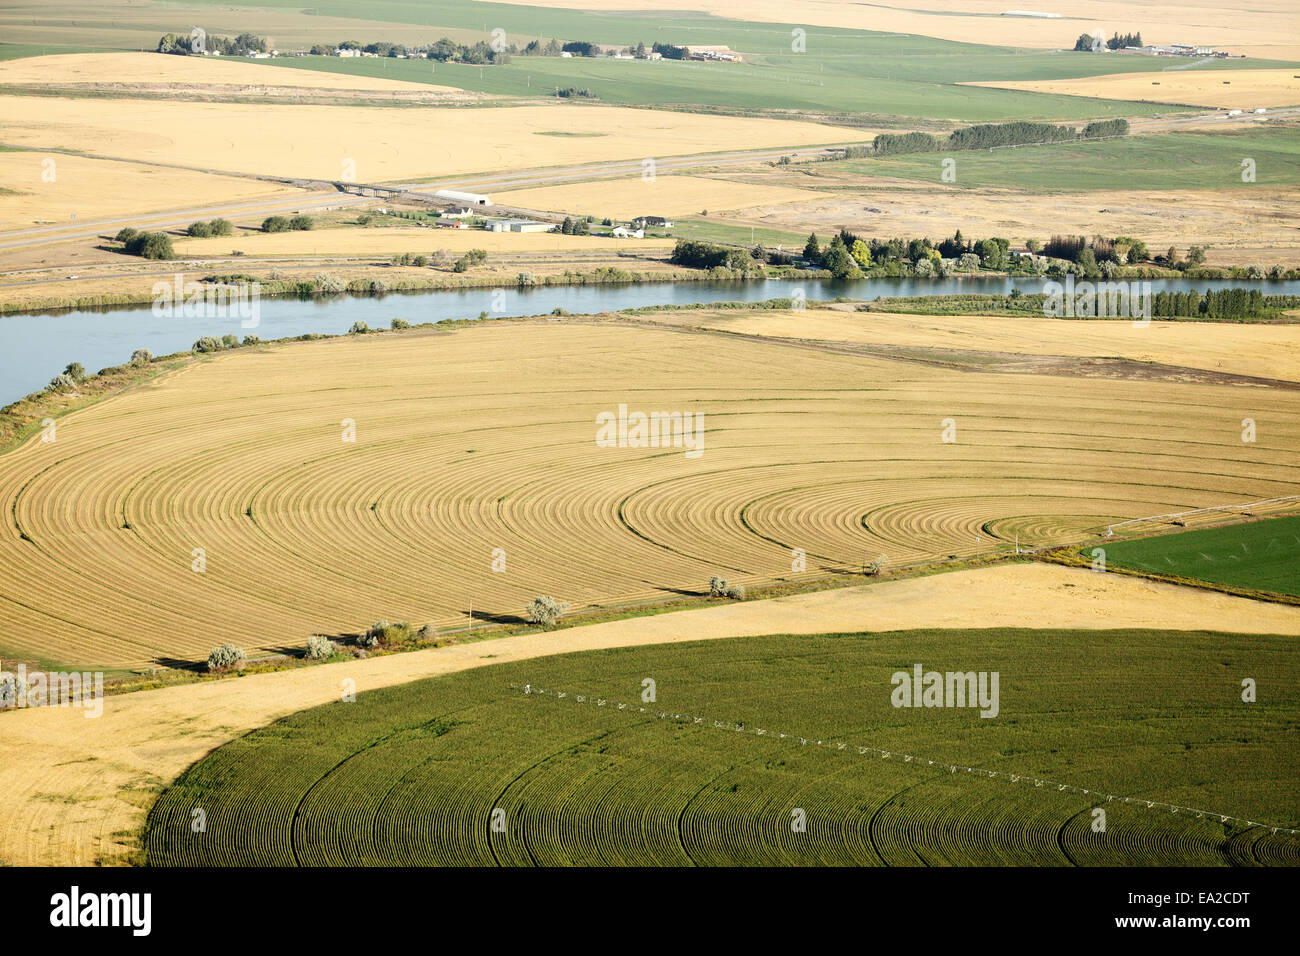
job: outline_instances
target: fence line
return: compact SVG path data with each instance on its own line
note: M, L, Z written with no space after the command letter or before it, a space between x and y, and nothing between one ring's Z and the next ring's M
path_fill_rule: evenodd
M1038 788L1089 795L1105 802L1120 802L1150 809L1167 809L1173 814L1184 813L1197 819L1216 818L1223 823L1229 822L1267 829L1274 834L1300 835L1300 829L1276 826L1220 813L1158 801L1122 796L1034 777L1030 775L965 766L877 748L809 738L803 736L747 727L743 724L684 714L661 712L643 706L587 695L541 688L528 684L522 685L510 684L510 688L526 695L538 695L573 700L577 703L633 712L664 719L784 740L798 741L802 747L810 744L836 751L855 751L860 755L874 755L886 759L899 759L904 763L915 763L946 770L951 774L962 772L986 777L1005 779L1012 783L1024 782Z

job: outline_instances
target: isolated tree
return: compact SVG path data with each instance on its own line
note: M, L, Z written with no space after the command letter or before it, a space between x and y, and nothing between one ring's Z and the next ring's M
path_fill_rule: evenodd
M218 672L233 669L242 669L246 660L246 654L244 650L230 643L226 643L211 650L207 660L207 668L209 672Z
M568 605L557 601L553 596L543 595L535 598L527 607L527 615L530 622L546 627L552 627L568 608Z

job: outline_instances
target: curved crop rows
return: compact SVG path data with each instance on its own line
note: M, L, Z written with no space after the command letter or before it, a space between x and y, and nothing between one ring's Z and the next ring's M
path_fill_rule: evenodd
M1276 390L957 372L715 336L609 325L486 323L449 334L413 333L298 344L220 355L61 419L53 443L34 437L0 459L0 649L61 661L122 667L198 659L225 640L255 651L301 645L311 633L347 634L381 618L451 627L516 615L539 593L579 607L648 601L699 590L713 573L751 585L857 568L883 557L887 566L944 556L1074 541L1118 519L1293 493L1300 446L1300 395ZM598 447L596 415L627 408L703 413L703 454L688 458L683 448ZM1259 423L1256 443L1241 442L1243 417ZM942 440L945 418L955 422L955 442ZM505 551L505 571L492 570L495 549ZM356 441L344 441L343 420L354 422Z
M142 841L153 865L1296 865L1300 860L1295 811L1300 793L1294 748L1287 747L1298 666L1282 640L1200 632L940 631L893 634L750 638L578 654L495 666L378 691L298 714L220 748L196 764L158 799ZM901 711L891 706L889 673L901 659L942 660L978 666L1001 661L1003 707L995 720L959 708ZM1202 675L1227 661L1268 675L1279 696L1246 709ZM658 700L670 718L636 711L642 675L656 676ZM928 764L926 757L1021 775L1016 781ZM1189 813L1122 801L1129 796L1202 808ZM531 680L534 687L570 687L567 697L519 692ZM1039 780L1039 776L1118 796L1087 795ZM891 760L859 753L858 746L894 748ZM196 807L206 810L206 832L189 827ZM1219 813L1269 824L1220 823ZM1093 829L1096 807L1106 811L1104 830ZM770 733L737 733L730 720ZM1158 694L1135 692L1146 680L1159 685ZM725 714L724 727L693 717ZM1171 701L1178 701L1179 721L1165 719Z

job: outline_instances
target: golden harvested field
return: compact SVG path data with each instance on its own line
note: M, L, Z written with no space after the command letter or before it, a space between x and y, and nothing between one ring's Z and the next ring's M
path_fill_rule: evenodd
M1258 3L1188 0L1184 3L1171 0L1089 0L1084 11L1081 7L1028 5L1014 8L998 0L896 0L867 4L854 0L708 0L693 9L739 20L843 27L935 37L961 42L1050 49L1071 48L1076 36L1102 29L1107 36L1116 31L1140 31L1146 44L1165 44L1179 42L1214 46L1255 57L1300 58L1300 32L1292 0L1262 0ZM516 0L526 5L611 11L646 10L645 0ZM1063 14L1059 19L1002 16L1010 8ZM743 51L743 42L732 41L733 46Z
M6 185L0 192L0 229L17 229L41 221L61 223L134 215L192 205L204 205L287 196L297 190L267 182L169 168L43 152L10 151L0 153L0 181Z
M1050 81L977 82L968 84L1039 92L1136 101L1147 101L1250 110L1259 107L1282 107L1300 104L1300 78L1294 69L1276 70L1246 70L1227 72L1217 71L1171 70L1146 73L1129 73Z
M164 56L154 53L116 52L54 55L0 61L0 84L39 84L48 86L93 85L108 83L136 85L180 84L188 87L221 86L327 89L332 90L399 91L421 92L448 91L452 88L363 76L350 76L306 70L272 70L258 64L211 57Z
M1030 237L1046 237L1054 234L1125 235L1142 237L1153 250L1174 246L1185 251L1189 244L1209 244L1208 262L1215 265L1300 264L1300 191L1293 186L1253 185L1237 189L1160 191L1136 190L1052 194L1011 189L973 189L877 178L868 186L860 178L851 184L851 196L827 194L821 200L783 204L754 213L728 214L737 223L805 232L813 227L823 238L842 227L872 236L951 236L957 228L967 235L1000 235L1018 244ZM764 184L796 181L779 172L763 177Z
M1114 520L1295 493L1300 450L1300 391L956 371L708 334L595 322L485 322L449 333L420 331L226 352L61 418L53 443L35 436L0 458L0 627L11 654L114 667L197 660L226 640L255 652L299 645L312 633L350 634L380 618L448 626L518 614L539 593L580 607L656 600L703 587L713 573L747 583L816 577L874 560L889 568L924 559L1080 539ZM702 449L597 446L597 415L630 409L703 414ZM1258 422L1258 442L1240 441L1245 416ZM807 570L792 572L792 549L806 551ZM506 572L492 571L494 548L505 551ZM955 442L942 441L946 418L956 427Z
M491 108L389 108L311 105L285 105L0 96L0 141L40 148L75 143L82 152L229 172L281 175L339 180L349 171L357 182L380 182L446 175L718 151L815 144L843 141L843 131L810 123L565 104ZM555 132L603 134L589 137L555 136Z
M477 248L493 253L556 251L613 251L621 249L649 249L672 246L672 239L619 239L585 236L569 236L556 233L504 233L470 229L378 227L374 228L343 228L273 233L251 232L230 237L179 240L174 243L176 254L182 257L224 256L238 250L249 256L295 256L315 254L336 256L390 254L405 252L429 254L439 249L460 253Z
M212 749L283 716L336 699L342 679L351 677L363 691L491 664L584 650L779 633L810 634L868 629L882 631L934 627L1202 628L1207 621L1231 621L1234 632L1295 634L1300 628L1300 609L1120 576L1034 564L1002 566L618 621L542 634L530 634L369 659L130 694L105 699L103 716L90 721L74 708L27 709L1 715L0 758L7 766L21 763L31 772L0 774L0 862L16 865L88 865L123 861L129 849L124 834L138 832L156 792Z
M493 194L494 201L511 206L575 214L630 219L640 215L681 216L699 214L703 209L712 212L819 199L822 195L814 191L782 186L760 186L732 181L690 176L659 176L649 182L638 176L634 178L507 191Z
M708 327L782 338L1002 352L1035 355L1047 352L1078 357L1113 357L1267 378L1300 381L1300 325L1274 325L1157 321L1141 328L1128 321L1094 321L986 316L935 316L810 309L800 312L718 312L702 323Z

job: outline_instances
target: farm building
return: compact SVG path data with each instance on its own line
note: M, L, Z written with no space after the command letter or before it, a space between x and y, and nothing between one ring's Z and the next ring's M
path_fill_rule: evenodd
M649 227L667 228L673 226L673 221L663 217L657 216L642 216L632 220L631 226L636 229L643 229Z
M644 238L644 229L629 229L623 226L615 226L611 232L611 236L615 238Z
M502 219L490 221L487 225L488 230L495 232L540 233L554 231L555 224L528 219Z
M436 198L451 200L466 203L472 206L487 206L492 204L489 196L447 189L449 190L439 190L434 193Z

